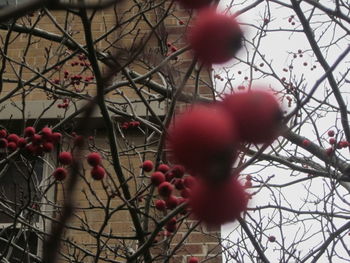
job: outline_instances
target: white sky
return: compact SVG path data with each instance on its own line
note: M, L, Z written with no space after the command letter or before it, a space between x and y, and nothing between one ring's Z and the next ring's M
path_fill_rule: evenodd
M292 64L293 68L292 78L299 80L303 77L306 91L310 89L315 82L323 73L322 69L312 55L307 39L301 32L268 32L266 37L262 38L259 50L279 76L284 76L289 80L291 74L282 70ZM266 249L265 253L270 262L280 262L281 253L277 244L281 244L283 238L287 248L295 239L302 239L301 235L308 229L306 237L311 238L304 242L302 246L297 247L297 251L304 255L310 249L316 247L324 241L321 233L313 234L320 230L319 222L308 221L303 224L292 224L281 231L277 227L279 217L275 210L270 209L263 213L264 219L262 223L268 230L264 231L265 238L261 243ZM280 196L282 205L288 203L295 209L310 210L323 210L325 203L317 197L322 197L328 186L329 180L313 179L306 182L282 189ZM291 170L285 170L270 166L261 171L262 166L251 166L241 174L258 173L257 178L262 181L273 174L276 176L269 182L277 184L285 183L296 178L291 176ZM287 18L294 14L288 8L276 8L275 4L271 4L271 20L268 29L300 29L299 22L295 19L296 25L292 27ZM317 128L322 138L324 147L329 147L328 138L325 134L331 127L340 126L338 113L326 112L325 116L316 121ZM230 69L228 74L232 79L231 83L234 87L248 83L243 78L249 75L249 67L238 63L234 60L226 65ZM261 24L264 16L266 3L239 17L239 22L247 24ZM269 204L273 202L270 189L264 188L252 200L250 207ZM327 55L327 60L330 66L344 48L349 43L344 39L330 49ZM301 134L310 140L316 142L315 130L308 120L303 126ZM346 202L350 202L349 194L342 187L338 187L339 193L335 194L333 202L341 206L348 205L337 196L344 197ZM284 88L275 80L269 78L252 84L264 83L272 86L277 90ZM237 226L237 222L223 226L222 231L222 237L226 237ZM244 26L245 36L248 40L255 35L256 31L249 26ZM325 86L328 84L323 82L315 96L320 99L324 99ZM304 53L302 58L293 59L292 53L296 53L298 49L311 52ZM235 232L230 235L230 241L239 242L241 236L239 232ZM270 235L276 235L277 243L268 243L266 238ZM327 33L319 43L328 43L332 35ZM317 11L313 21L315 25L325 18L317 16ZM346 60L336 70L346 72ZM217 72L224 78L222 65L215 67ZM314 205L309 203L303 207L303 200L314 201ZM262 61L261 57L257 56L255 65L259 65ZM225 81L217 81L217 86L223 88ZM249 212L252 217L259 218L258 213ZM246 52L242 52L238 55L245 60ZM253 183L257 188L252 189L253 192L258 189L260 183ZM326 258L321 258L319 262L329 262ZM293 145L287 144L286 148L295 149ZM300 173L298 178L303 178L308 175ZM350 238L347 236L343 239L348 243ZM254 1L247 1L243 6L248 5ZM314 64L317 68L312 71L310 69ZM344 152L345 157L349 157L348 151ZM265 61L265 66L261 68L268 71ZM340 220L340 225L344 224L345 220ZM303 66L304 62L308 62L308 66ZM248 258L243 262L251 262ZM335 37L342 33L336 32ZM311 155L301 150L307 156ZM254 52L251 49L249 56ZM284 104L286 111L289 108ZM334 76L339 77L338 72ZM338 262L344 262L340 258ZM241 75L236 73L242 71ZM258 77L259 73L254 72ZM228 262L235 262L233 259ZM292 216L286 213L285 215Z

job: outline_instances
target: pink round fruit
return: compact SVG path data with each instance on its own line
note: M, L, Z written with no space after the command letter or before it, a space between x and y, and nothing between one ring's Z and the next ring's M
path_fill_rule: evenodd
M253 90L245 92L240 92L228 95L224 98L223 103L224 108L229 112L231 116L235 121L235 127L238 131L240 137L243 142L254 143L271 143L279 135L281 127L282 117L282 111L276 98L272 93L261 89Z
M59 155L58 159L61 164L66 165L70 165L72 162L73 158L71 153L69 152L61 152Z
M104 178L105 174L105 169L101 166L97 165L99 166L94 166L91 171L91 175L94 180L102 180Z
M190 29L188 33L188 40L195 54L199 60L208 65L226 62L233 58L242 45L243 34L237 22L234 17L229 15L218 13L212 8L210 8L200 11L194 24Z
M94 167L100 164L101 162L101 158L100 154L96 152L94 152L90 153L87 157L87 161L90 165Z

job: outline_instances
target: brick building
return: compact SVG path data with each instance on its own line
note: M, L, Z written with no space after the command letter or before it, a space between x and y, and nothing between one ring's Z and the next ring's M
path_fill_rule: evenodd
M57 156L60 151L70 151L83 163L75 175L78 179L73 191L73 203L74 211L65 226L59 251L59 262L186 262L190 256L195 256L206 262L221 262L220 231L202 226L185 213L177 214L177 231L168 234L161 225L162 221L172 210L162 213L154 209L154 201L159 198L156 191L150 186L149 175L140 169L143 160L150 159L157 163L167 162L166 153L159 144L169 112L175 105L175 111L199 98L205 100L211 96L211 84L210 70L197 66L193 68L188 80L183 81L192 63L191 51L181 52L184 45L184 34L192 13L166 1L152 1L141 3L137 1L118 1L115 5L96 11L77 8L78 2L72 4L65 10L36 9L24 16L1 23L1 51L0 78L2 82L0 97L1 108L0 115L2 125L8 132L23 135L24 127L33 125L39 130L46 125L63 134L63 139L52 152L34 157L20 149L13 151L3 149L0 184L2 188L0 217L2 226L0 237L1 259L10 262L41 262L45 240L49 237L52 225L62 218L64 201L67 197L69 179L57 183L51 175L58 165ZM88 44L90 31L101 75L105 77L104 96L109 115L108 121L96 105L88 119L84 117L84 108L96 95L96 71L89 60ZM102 163L108 174L102 181L94 181L90 174L91 167L86 163L86 155L94 151L100 152L103 158ZM118 158L111 153L111 138L106 121L114 128L115 144L118 148ZM9 6L22 5L22 1L2 1L5 12ZM85 145L78 150L74 144L78 135L85 138ZM151 238L150 249L139 250ZM71 177L74 170L67 166ZM177 89L184 90L176 96ZM119 175L116 166L121 168Z

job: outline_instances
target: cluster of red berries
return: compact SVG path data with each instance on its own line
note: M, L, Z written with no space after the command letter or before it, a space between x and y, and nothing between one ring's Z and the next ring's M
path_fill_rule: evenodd
M291 15L288 19L288 21L291 25L295 25L295 21L293 21L295 17L293 16L295 15Z
M350 146L350 142L346 141L347 140L342 140L338 142L337 141L335 137L334 139L335 133L333 130L329 130L327 133L329 137L330 137L328 141L328 142L333 146L326 149L326 153L329 157L330 156L334 153L335 149L340 149L349 148Z
M29 153L36 156L40 156L44 153L53 151L54 145L60 142L62 136L61 133L56 132L52 132L51 128L45 127L39 132L41 133L36 133L35 127L26 127L24 131L23 137L18 136L18 135L13 133L9 135L5 129L0 130L0 149L6 149L6 148L10 151L14 151L19 148L24 149Z
M192 211L197 218L209 224L217 225L235 220L246 208L248 199L245 189L232 174L232 167L238 155L238 148L245 143L271 143L279 134L282 117L282 113L277 100L272 93L264 90L257 89L228 95L222 101L208 106L198 105L176 117L168 132L168 145L176 162L181 164L193 175L197 178L195 186L191 191L189 202Z
M66 98L62 100L62 103L58 104L57 107L59 108L63 108L64 109L68 108L69 104L69 100Z
M121 126L122 129L136 128L140 126L140 122L138 121L133 121L129 122L123 122Z
M92 178L96 180L102 180L105 176L105 170L101 165L101 161L102 159L99 153L95 152L91 152L87 157L87 161L90 166L92 166L91 173Z
M161 198L155 201L155 208L160 211L172 210L182 203L187 202L192 188L193 188L195 179L191 176L185 176L185 168L181 165L174 165L170 167L166 164L160 164L155 171L151 174L150 179L152 184L156 187ZM176 229L176 218L172 218L165 226L165 228L168 233L173 233ZM141 167L145 172L151 172L154 167L153 162L149 160L145 160ZM180 193L180 197L175 195L175 189ZM188 211L185 209L184 213Z
M243 33L236 19L232 16L217 12L214 8L207 8L200 11L193 26L189 28L188 35L188 40L195 54L201 62L208 65L226 62L233 58L242 45ZM192 3L197 1L183 1ZM205 2L204 0L199 2Z

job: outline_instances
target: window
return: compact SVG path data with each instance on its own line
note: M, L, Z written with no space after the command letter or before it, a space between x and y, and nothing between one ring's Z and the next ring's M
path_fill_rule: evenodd
M33 209L37 209L42 201L43 190L47 187L44 184L47 166L42 159L19 155L16 159L0 165L0 262L25 263L40 262L38 255L41 253L41 241L37 231L42 229L42 221L39 217L38 213L33 212ZM0 163L7 156L3 153L0 153ZM39 213L45 213L44 209L42 206ZM52 191L48 191L45 195L52 195ZM3 261L6 257L7 261Z

